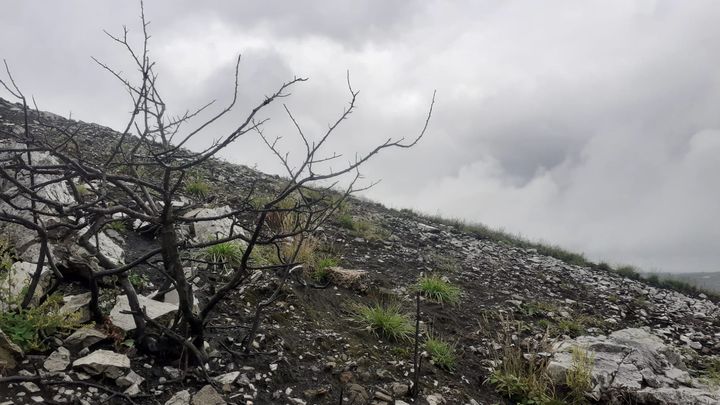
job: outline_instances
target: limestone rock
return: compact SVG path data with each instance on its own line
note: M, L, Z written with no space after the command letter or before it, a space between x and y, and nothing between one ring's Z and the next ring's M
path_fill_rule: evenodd
M63 297L64 305L60 309L59 313L70 315L70 314L79 313L79 321L83 323L88 322L90 319L89 304L91 300L91 294L90 292L82 294Z
M49 355L43 364L45 369L52 372L64 371L70 364L70 351L64 347L60 347Z
M188 390L183 390L176 393L167 401L166 401L164 405L190 405L191 401L191 396Z
M222 405L226 404L226 403L222 396L210 385L206 385L201 389L193 396L192 401L192 405Z
M115 305L111 311L109 318L113 324L127 332L135 329L136 327L133 316L130 314L121 312L131 310L129 305L127 295L120 296ZM174 304L157 301L143 296L138 296L139 306L144 308L148 316L152 319L157 319L169 314L171 314L178 310L178 305Z
M230 236L231 230L234 235L243 232L242 228L236 225L233 229L233 221L229 218L201 221L192 223L193 231L196 240L200 242L206 242ZM186 218L208 218L226 215L233 210L228 206L213 208L200 208L192 210L185 215Z
M63 341L64 346L74 352L79 351L107 338L107 335L93 328L82 328L77 330Z
M558 385L563 385L568 371L578 366L573 358L573 352L582 351L592 363L591 375L593 387L592 397L597 400L611 400L619 395L639 404L701 404L720 403L720 389L716 388L706 387L691 378L680 358L671 346L666 346L660 338L643 329L629 328L614 332L607 336L583 336L557 343L547 369L548 373Z
M143 383L145 379L141 376L131 370L127 375L119 377L115 381L118 386L123 388L130 387L134 385L138 386Z
M94 375L102 374L110 378L116 379L124 374L130 367L130 359L125 355L106 350L98 350L90 354L77 360L73 363L73 367L81 369L89 374Z

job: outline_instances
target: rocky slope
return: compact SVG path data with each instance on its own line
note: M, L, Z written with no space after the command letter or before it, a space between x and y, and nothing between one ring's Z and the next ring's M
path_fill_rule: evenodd
M590 385L580 402L621 403L720 403L715 356L720 355L720 326L717 306L703 296L692 297L646 285L597 268L572 265L534 251L487 239L409 212L390 210L376 203L352 199L341 213L315 236L318 252L337 258L339 268L328 270L329 285L320 285L309 278L292 280L268 309L250 354L243 353L238 347L251 321L254 304L270 295L276 282L271 273L258 277L247 291L239 291L221 305L209 328L208 345L213 358L210 373L216 383L214 387L193 377L184 378L184 366L173 359L142 354L107 324L79 329L69 336L49 336L42 351L23 354L0 332L0 358L6 361L0 385L0 404L57 403L238 404L404 404L481 404L512 403L522 398L507 399L492 376L515 350L531 361L538 361L560 390L575 367L573 354L582 349L589 362ZM423 298L420 308L423 334L441 338L453 344L456 360L451 369L440 368L427 357L421 364L419 397L414 400L407 395L413 376L413 340L394 341L367 329L353 314L357 305L396 304L414 321L416 282L424 274L437 274L461 289L461 299L455 304L439 304ZM215 210L260 177L268 189L281 179L217 160L207 163L203 177L219 193L215 204L206 208ZM141 232L142 223L107 233L126 259L132 259L157 243L151 234ZM87 299L85 287L77 283L65 283L60 289L68 312L82 311ZM20 126L18 106L0 100L0 126L11 131ZM107 297L108 322L123 327L122 299ZM91 124L83 126L90 147L101 144L111 130ZM150 295L157 287L158 274L146 267L138 282L142 294ZM157 306L157 317L175 311L171 298L162 303L148 299L147 306ZM201 285L211 289L213 280L201 275Z

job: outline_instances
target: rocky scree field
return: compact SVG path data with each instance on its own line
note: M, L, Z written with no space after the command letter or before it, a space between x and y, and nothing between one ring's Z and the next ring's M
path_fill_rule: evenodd
M50 271L43 278L37 302L20 314L11 297L22 292L34 270L32 244L12 233L18 229L5 224L0 277L0 404L60 403L65 404L122 403L151 404L547 404L633 403L644 404L720 404L720 329L717 305L702 294L692 297L632 280L599 266L570 264L532 248L517 246L407 211L392 210L372 202L351 198L308 242L300 257L305 264L304 273L289 279L275 295L279 281L275 274L260 272L223 302L210 321L205 346L211 357L207 381L187 362L179 362L160 335L154 351L141 350L132 339L133 318L124 312L128 299L111 283L104 288L100 304L106 316L103 323L88 323L88 286L70 276L57 283ZM195 214L207 216L235 208L233 204L258 179L260 193L278 187L284 179L218 160L209 160L179 205L202 195L206 202ZM158 246L155 231L145 224L118 219L96 243L127 263ZM132 271L130 278L150 316L160 323L174 321L178 306L172 291L156 299L162 276L158 268L148 265ZM206 252L190 274L200 301L213 291L224 270L211 257L232 261L237 245ZM81 123L81 135L87 152L101 154L116 132L98 125ZM23 130L20 106L0 99L0 129L6 132ZM214 221L187 231L195 237L226 231L233 223ZM247 351L242 348L259 302L266 302L257 332ZM419 319L417 393L414 397L416 323ZM44 118L62 124L63 117L41 112Z

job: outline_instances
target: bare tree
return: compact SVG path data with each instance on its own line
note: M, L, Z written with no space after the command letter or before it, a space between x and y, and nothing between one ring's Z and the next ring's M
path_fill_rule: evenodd
M136 326L135 337L143 349L152 350L153 338L147 328L158 329L192 354L197 362L204 364L208 361L203 348L206 328L217 306L259 274L275 274L278 280L275 292L256 307L251 330L243 341L247 351L261 320L263 308L273 301L288 278L302 267L298 254L308 237L333 214L347 197L363 188L357 186L360 166L385 149L413 147L426 132L434 103L434 94L422 129L410 140L391 138L344 164L339 164L341 155L327 151L327 143L356 108L358 92L353 89L348 75L349 104L327 130L314 139L306 134L287 106L283 110L305 148L299 164L291 164L288 154L280 149L277 138L266 135L260 113L269 105L290 95L290 90L307 79L297 77L279 85L273 93L258 102L231 130L201 150L191 151L185 148L191 140L208 131L210 125L227 116L237 104L240 57L236 59L233 96L230 102L207 120L197 122L198 115L212 106L213 102L178 116L171 116L157 86L158 78L149 50L148 22L141 11L143 39L140 47L132 47L125 27L120 35L106 34L128 54L136 69L137 80L133 80L100 61L95 61L120 82L132 100L131 113L120 135L105 140L99 151L89 154L83 144L93 135L84 134L82 125L69 121L61 126L57 120L46 119L36 106L32 110L7 68L7 80L0 83L23 103L24 130L1 133L7 140L0 149L0 176L5 183L0 194L3 204L0 220L20 225L35 232L40 246L34 285L47 262L59 278L71 269L85 278L92 293L92 309L97 319L103 317L98 307L100 289L115 284L126 294ZM257 183L253 183L242 197L232 200L231 209L204 216L191 215L198 209L206 206L207 200L201 196L186 204L178 204L190 176L243 136L259 136L286 170L286 176L278 187L258 205ZM141 269L153 269L163 275L165 281L158 294L177 290L180 313L170 327L148 318L127 273ZM158 244L125 263L102 250L102 231L117 218L146 224L156 231ZM198 251L229 242L242 247L242 256L234 263L220 263L224 270L209 294L197 301L197 288L184 269L198 262L217 269L218 262L199 259ZM230 222L229 231L210 239L194 239L187 236L184 229L213 221ZM52 187L63 187L73 197L58 201L47 194ZM272 251L272 261L259 261L257 251ZM345 177L348 185L341 191L335 191L339 181ZM28 305L36 289L32 285L24 300ZM38 125L27 124L33 118ZM328 166L338 163L334 170Z

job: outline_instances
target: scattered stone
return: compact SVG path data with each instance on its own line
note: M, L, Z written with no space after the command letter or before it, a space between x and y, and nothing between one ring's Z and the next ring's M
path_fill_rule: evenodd
M125 295L119 297L115 305L111 311L109 318L114 325L126 331L133 331L136 327L133 315L128 313L122 313L131 310L129 305L127 296ZM178 305L158 301L142 296L138 296L138 301L141 308L144 308L148 316L152 319L156 320L164 316L173 314L178 310Z
M240 375L240 371L233 371L235 372L230 372L216 377L213 379L217 382L222 385L228 384L232 384L237 380Z
M141 376L131 370L127 375L119 377L115 380L117 386L124 388L129 387L133 385L139 385L143 383L145 379Z
M444 404L445 400L441 394L439 394L435 393L435 394L428 395L426 398L428 405L437 405Z
M201 389L193 396L192 401L192 405L222 405L226 404L226 403L222 396L210 385L206 385Z
M90 312L88 307L91 300L91 294L90 292L82 294L63 297L64 304L59 311L62 314L71 315L69 314L79 313L79 322L84 323L90 321Z
M110 378L116 379L124 374L130 367L130 359L125 355L106 350L98 350L90 354L77 360L73 363L73 367L81 369L89 374L94 375L102 374Z
M349 398L349 403L353 403L364 404L369 400L369 396L365 388L358 384L349 384L346 389L348 400Z
M64 371L70 364L70 351L64 347L60 347L48 356L43 365L45 369L51 372L55 372Z
M89 347L96 343L101 341L107 338L107 335L93 328L82 328L77 330L67 338L64 340L64 346L74 352L76 352Z
M19 384L24 388L24 389L30 393L35 393L40 392L40 389L35 383L31 382L23 382Z
M191 405L191 396L188 390L183 390L176 393L167 401L166 401L164 405Z

